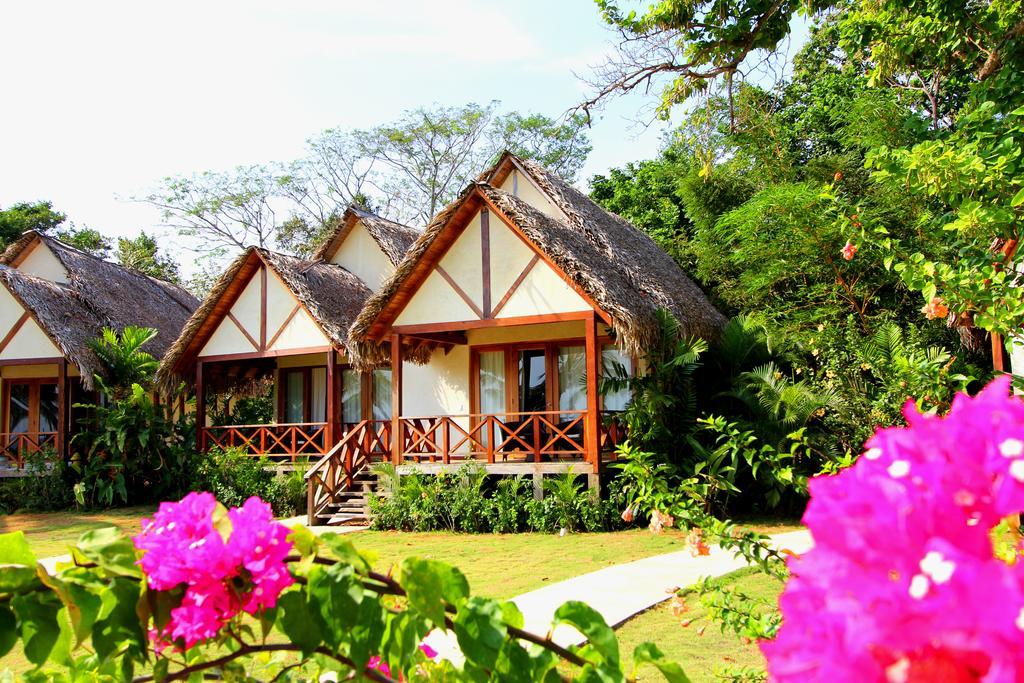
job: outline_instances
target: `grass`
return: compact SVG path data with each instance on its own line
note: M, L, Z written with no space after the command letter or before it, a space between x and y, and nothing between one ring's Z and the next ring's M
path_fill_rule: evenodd
M375 568L385 572L405 556L415 555L454 564L466 574L474 594L504 599L598 569L685 548L685 534L671 528L656 536L643 528L619 532L570 534L563 537L553 534L484 534L474 535L437 532L422 533L363 531L347 535L359 548L376 554ZM687 672L695 681L710 680L701 676L703 671L711 672L711 664L725 658L755 665L760 659L756 649L719 634L713 625L702 637L696 637L697 621L688 629L682 629L667 606L657 607L629 621L619 630L624 653L630 653L637 643L653 638L672 657L687 665ZM138 507L90 513L21 513L0 517L0 533L24 531L37 558L64 554L83 532L114 525L130 535L138 532L142 517L152 514L154 507ZM800 528L796 522L773 520L752 520L744 525L765 533L778 533ZM25 671L31 668L18 647L0 660L0 670ZM692 616L702 613L698 606Z
M140 506L86 513L77 512L19 513L0 517L0 533L23 531L33 551L39 559L69 553L68 547L76 543L82 533L90 530L113 526L120 528L130 536L141 530L141 519L151 514L156 508L152 506Z
M686 600L688 611L678 617L674 615L669 601L636 616L621 625L617 631L623 657L631 661L633 651L637 645L645 641L654 641L667 657L681 664L692 683L708 683L716 680L715 671L727 667L754 667L764 670L764 660L756 644L742 642L734 633L722 633L717 624L710 619L706 610L694 596ZM760 598L775 604L782 587L780 583L748 567L720 578L720 585L732 586L753 597ZM660 680L660 675L653 668L640 670L639 680Z

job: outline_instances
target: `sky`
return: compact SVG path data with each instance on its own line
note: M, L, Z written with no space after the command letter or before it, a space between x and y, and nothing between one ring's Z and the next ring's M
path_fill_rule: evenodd
M327 128L365 128L394 120L406 109L437 104L452 106L501 100L502 109L559 116L583 99L589 88L577 77L608 54L614 35L603 26L593 0L520 0L503 4L487 0L368 0L245 0L180 0L170 3L111 0L96 2L36 0L0 3L0 83L6 96L0 108L0 208L14 202L49 199L75 223L113 236L134 235L142 228L166 237L158 210L130 199L155 187L163 177L301 157L305 139ZM644 125L656 97L639 95L617 100L596 118L590 133L593 149L581 177L658 154L664 126Z

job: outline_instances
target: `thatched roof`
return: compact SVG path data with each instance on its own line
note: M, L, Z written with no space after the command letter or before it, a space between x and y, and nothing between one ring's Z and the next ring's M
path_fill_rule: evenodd
M419 231L410 227L384 218L355 205L351 205L339 220L333 233L321 246L314 255L314 259L329 261L356 224L361 221L372 238L378 245L394 266L399 264L404 257L409 248L420 235Z
M88 254L46 235L29 230L0 256L0 279L17 299L30 311L44 331L78 369L87 388L93 388L93 374L105 374L102 365L88 344L100 335L104 326L120 331L131 325L155 328L158 335L143 348L158 359L165 353L198 303L194 297L182 288ZM48 247L68 273L68 283L56 283L19 271L14 267L29 249Z
M639 355L653 344L661 330L655 314L660 307L669 310L679 323L682 334L714 339L727 321L701 290L650 237L620 217L605 211L586 196L539 165L505 153L493 168L465 189L458 199L439 213L416 242L394 274L369 301L350 331L362 364L383 362L386 351L379 345L380 327L378 320L401 287L416 272L423 273L420 262L430 253L432 244L449 228L459 230L463 207L473 203L495 209L516 226L581 290L588 295L606 316L625 350ZM564 219L550 217L513 195L494 187L514 168L519 169L545 193L564 215Z
M357 277L343 267L317 259L306 260L252 246L237 257L228 267L184 327L179 336L165 356L157 373L157 381L164 391L173 391L180 382L190 380L194 375L197 355L225 317L252 276L265 264L272 273L276 274L318 325L335 348L346 349L348 341L347 331L372 291Z

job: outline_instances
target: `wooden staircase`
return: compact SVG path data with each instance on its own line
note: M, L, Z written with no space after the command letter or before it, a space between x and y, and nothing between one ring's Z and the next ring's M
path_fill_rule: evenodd
M377 478L372 469L372 463L386 460L390 451L390 423L365 420L352 426L334 447L306 472L308 521L310 525L355 525L368 523L368 510L369 500L376 490Z

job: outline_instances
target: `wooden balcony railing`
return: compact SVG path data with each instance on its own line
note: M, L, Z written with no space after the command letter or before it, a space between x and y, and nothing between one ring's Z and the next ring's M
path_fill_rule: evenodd
M22 470L25 465L25 458L30 455L48 451L56 451L58 432L9 432L0 434L0 442L3 446L2 457L7 460L8 464Z
M537 462L561 460L580 461L586 459L585 425L586 411L547 411L543 412L488 414L400 418L403 449L403 461L412 463L429 462L447 463L468 460L478 460L490 463L501 462Z
M340 441L304 474L307 484L307 509L310 525L316 524L328 511L332 503L337 501L339 494L354 489L355 477L362 471L367 469L375 462L387 461L390 457L390 437L392 426L390 421L367 421L346 425L346 429Z
M202 428L201 448L205 451L215 447L226 448L241 448L249 455L291 460L317 458L326 454L334 444L327 443L327 422L265 425L228 425Z

